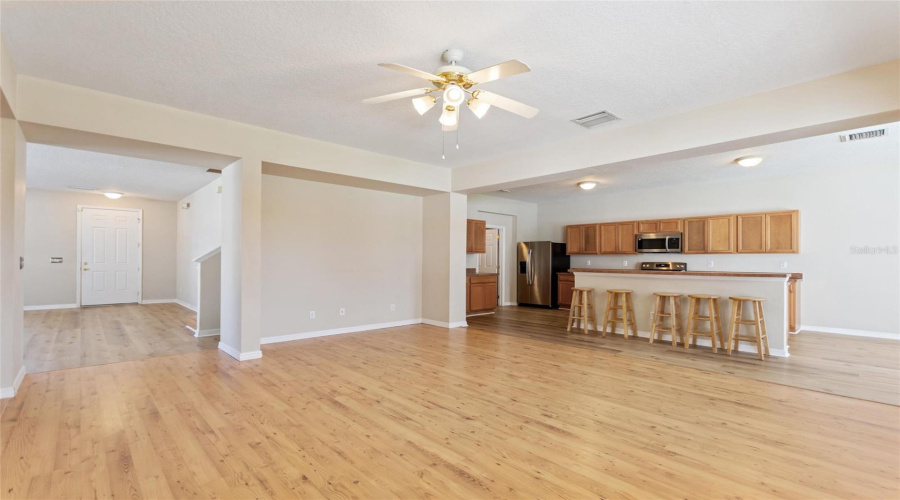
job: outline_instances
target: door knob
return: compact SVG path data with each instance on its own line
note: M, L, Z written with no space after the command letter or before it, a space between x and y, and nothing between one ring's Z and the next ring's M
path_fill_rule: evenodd
M83 271L87 271L90 269L86 267L85 268L84 266Z

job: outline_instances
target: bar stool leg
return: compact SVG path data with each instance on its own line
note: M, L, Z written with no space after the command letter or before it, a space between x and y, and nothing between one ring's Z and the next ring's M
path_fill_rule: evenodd
M768 338L763 305L762 302L758 302L759 314L762 330L764 346L764 351L766 356L770 355L769 351L769 347Z
M639 337L636 325L635 314L633 300L633 295L634 294L630 293L625 294L625 299L628 305L628 312L630 324L632 330L632 334L635 338ZM626 330L628 326L628 323L626 323Z
M680 296L677 301L675 297L669 297L670 305L670 318L672 322L671 329L672 345L673 347L677 346L679 336L683 342L682 321L680 303Z
M571 301L569 314L567 324L567 332L571 332L572 328L574 324L576 307L577 307L578 291L573 289L573 293Z
M738 308L737 301L733 300L731 301L730 322L729 327L727 351L727 355L731 356L733 349L737 349L736 336L736 328L737 312Z
M689 304L687 326L684 342L685 349L689 349L691 340L693 334L695 322L694 315L695 317L696 300L698 299L689 298Z
M609 292L607 292L607 303L605 311L604 318L603 328L601 333L604 338L606 337L606 332L610 319L610 313L612 306L612 294Z
M718 298L714 299L716 318L716 330L719 340L720 345L725 349L725 343L724 334L721 321L719 300Z
M717 344L723 343L720 341L721 333L717 328L717 324L719 324L717 307L715 307L716 301L715 299L707 299L709 322L709 327L712 350L714 353L718 353Z
M662 304L661 304L663 297L656 295L654 297L654 313L651 326L649 342L652 345L657 334L658 325L661 321L660 315Z
M755 331L758 356L760 360L764 360L763 346L762 333L762 328L761 319L759 315L760 303L758 302L753 302L753 317L754 324L753 326Z
M589 323L587 327L587 331L589 332L592 326L594 331L596 331L598 326L596 317L595 306L592 292L587 293L588 301L587 299L588 307L588 315Z
M582 296L582 302L583 306L581 310L581 315L582 321L581 326L583 334L588 334L589 325L588 321L590 312L590 295L586 292L581 292Z

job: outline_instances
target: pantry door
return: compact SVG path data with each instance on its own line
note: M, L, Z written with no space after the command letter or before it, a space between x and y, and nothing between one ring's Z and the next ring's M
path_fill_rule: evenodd
M80 264L81 284L81 306L131 303L141 302L141 211L135 210L88 208L81 208L81 260Z

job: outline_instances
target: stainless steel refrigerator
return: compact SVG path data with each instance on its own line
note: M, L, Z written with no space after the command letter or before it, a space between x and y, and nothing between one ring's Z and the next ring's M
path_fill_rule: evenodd
M565 243L555 243L548 241L538 242L518 242L517 301L519 305L526 305L553 308L558 308L558 284L555 273L568 271L570 262Z

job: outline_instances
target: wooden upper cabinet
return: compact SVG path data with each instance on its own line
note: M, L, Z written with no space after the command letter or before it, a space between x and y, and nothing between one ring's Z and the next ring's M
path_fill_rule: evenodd
M623 254L636 253L635 246L636 224L632 221L627 223L619 223L616 225L617 229L617 253Z
M707 221L707 253L735 253L735 216L720 216L718 217L709 217Z
M766 214L743 214L736 216L737 228L737 253L762 253L766 252Z
M485 237L486 225L486 221L467 219L466 253L486 253L486 241Z
M587 224L585 225L574 225L566 227L566 242L567 246L566 250L568 255L581 254L594 254L598 253L598 224Z
M766 213L766 252L773 253L799 253L799 211L792 211L788 212Z
M654 221L637 221L637 233L656 233L660 232L659 225L659 221L652 220Z
M666 220L658 220L658 232L682 232L683 224L682 219L670 219Z
M684 232L683 236L684 242L683 249L683 253L687 254L696 253L706 253L707 243L707 218L692 218L688 219L684 219Z
M617 224L601 224L599 227L599 253L603 254L608 253L617 253Z

